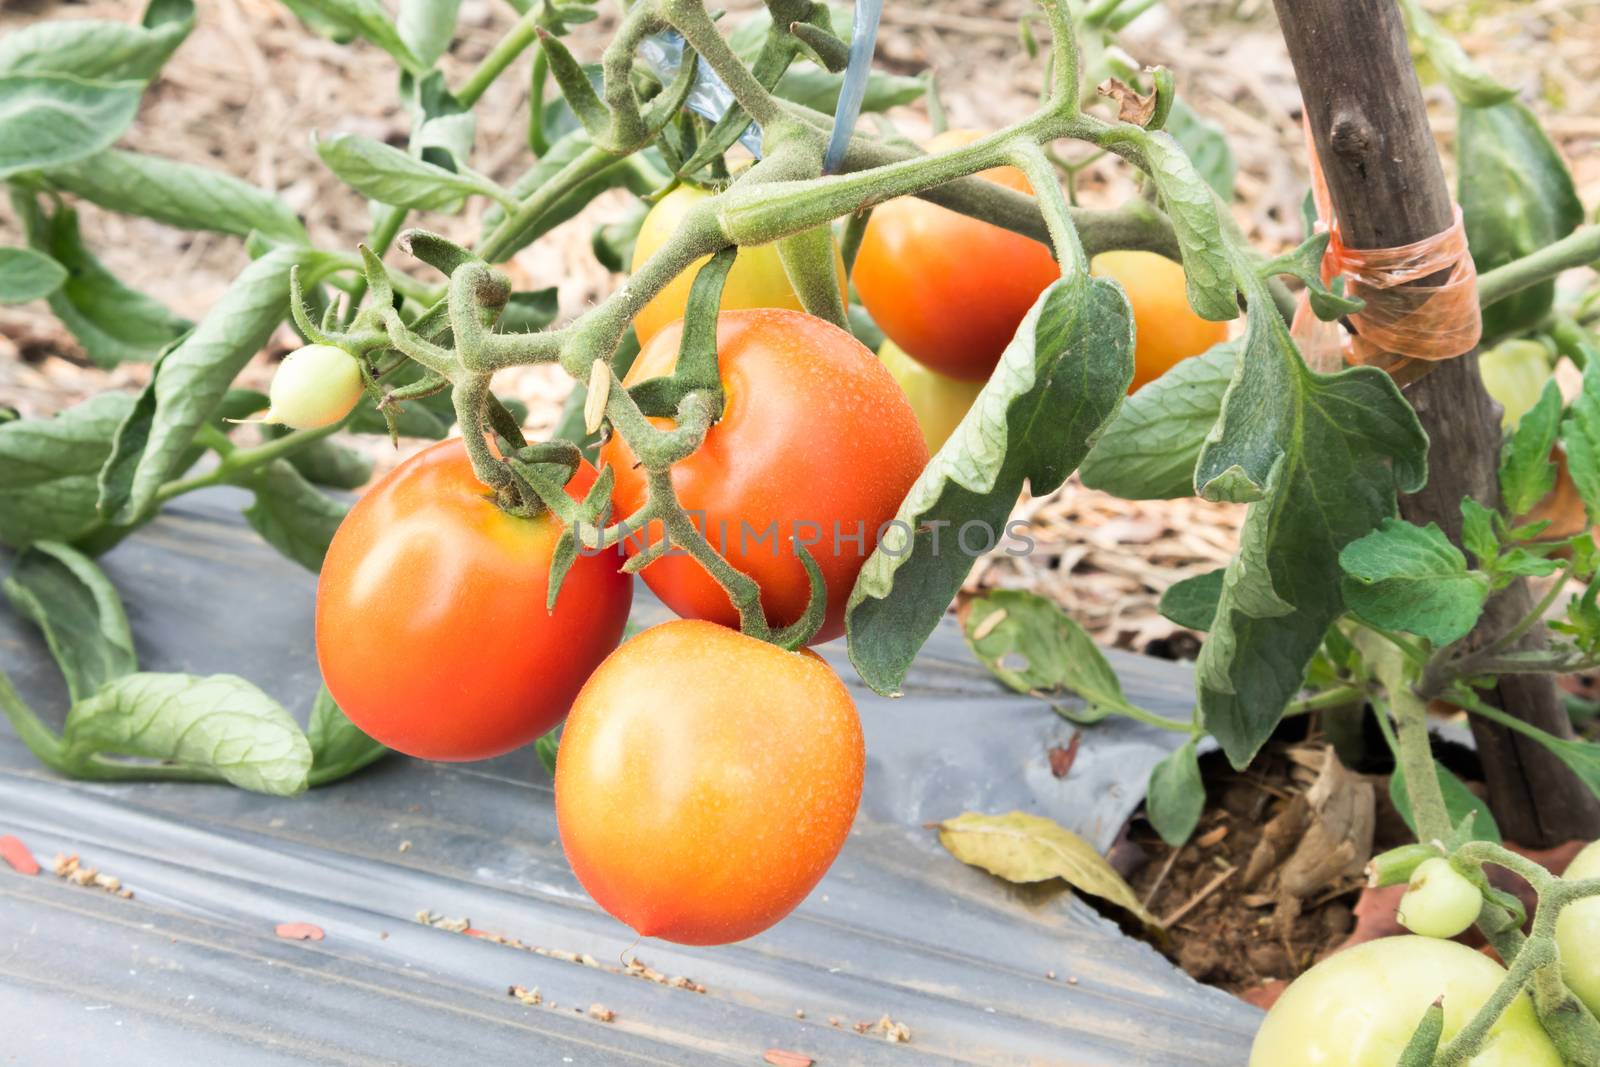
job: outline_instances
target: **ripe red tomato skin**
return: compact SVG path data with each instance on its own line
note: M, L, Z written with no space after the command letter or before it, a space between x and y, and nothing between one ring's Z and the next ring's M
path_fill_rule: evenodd
M626 642L595 671L578 696L563 734L555 778L556 813L563 848L580 883L603 908L642 935L695 945L725 944L755 935L788 915L820 881L847 838L859 804L866 762L860 720L848 690L833 670L811 651L788 652L721 626L698 620L677 620L650 629Z
M851 276L863 303L881 329L905 352L934 371L962 381L987 380L1026 314L1043 290L1060 277L1060 269L1046 244L911 196L878 205L867 225ZM979 176L1030 194L1032 188L1017 168L1000 166ZM933 153L976 139L980 133L949 130L928 145Z
M812 644L842 635L846 601L863 563L929 457L910 402L876 356L842 329L806 314L777 308L723 312L718 319L719 363L725 391L725 411L696 453L673 467L673 484L679 500L716 549L762 586L762 603L773 626L787 625L804 614L810 583L789 539L820 537L808 547L824 576L827 597L826 618ZM640 572L647 585L677 614L738 628L739 618L726 594L695 560L676 549ZM601 449L601 459L616 471L615 513L631 515L646 501L645 475L624 440L615 435ZM654 336L625 377L628 385L671 373L683 329L680 321ZM630 536L625 544L635 553L661 537L658 527ZM761 537L774 523L783 546Z
M403 753L432 760L460 761L490 758L532 741L560 722L590 670L618 644L626 622L633 589L616 553L580 554L567 575L553 613L545 613L549 561L561 528L551 515L525 520L503 513L476 477L459 439L435 445L402 464L370 489L341 524L332 541L319 579L316 632L319 663L331 695L349 718L371 737ZM586 463L566 489L580 498L598 475Z

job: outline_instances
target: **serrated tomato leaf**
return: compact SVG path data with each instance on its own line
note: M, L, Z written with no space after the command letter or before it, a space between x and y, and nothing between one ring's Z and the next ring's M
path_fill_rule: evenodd
M916 652L940 620L976 558L1005 534L1006 521L1026 482L1037 495L1057 488L1083 459L1094 437L1118 409L1132 377L1133 324L1128 301L1116 283L1082 274L1053 284L1037 299L966 417L919 477L861 572L848 603L846 617L850 658L867 683L880 692L892 692L904 677ZM984 537L961 537L963 527L982 529Z
M75 541L99 523L96 505L99 473L111 450L111 437L134 406L134 399L123 392L102 392L48 419L21 419L0 424L0 541L16 549L41 540Z
M1200 772L1196 741L1192 738L1154 767L1150 775L1146 803L1147 817L1165 842L1175 848L1189 840L1203 813L1206 799L1206 789Z
M1236 768L1247 764L1278 723L1284 708L1300 689L1306 670L1331 623L1344 611L1338 558L1345 545L1368 533L1396 510L1397 491L1416 491L1426 480L1428 438L1390 376L1371 367L1356 367L1331 375L1316 375L1302 361L1261 283L1252 282L1251 305L1264 310L1248 316L1245 352L1224 401L1221 423L1202 451L1196 478L1203 495L1225 499L1253 499L1242 533L1240 554L1227 567L1215 621L1196 665L1200 707L1207 729L1216 736Z
M1081 466L1080 477L1085 485L1128 500L1169 499L1193 495L1196 463L1209 432L1219 419L1223 397L1232 379L1243 341L1226 341L1183 361L1130 396L1096 441Z
M1435 522L1423 527L1394 518L1385 518L1377 529L1345 546L1338 559L1346 576L1341 587L1347 607L1359 618L1382 628L1416 634L1442 647L1471 631L1480 616L1491 586L1485 573L1468 569L1465 555L1451 543Z

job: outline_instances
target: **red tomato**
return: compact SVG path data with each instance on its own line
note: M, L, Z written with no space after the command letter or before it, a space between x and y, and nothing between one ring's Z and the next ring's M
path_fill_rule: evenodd
M891 340L923 365L951 377L971 381L987 379L1037 296L1061 275L1048 245L914 197L903 197L876 207L868 223L851 276L864 306ZM982 171L980 177L1031 195L1032 189L1022 172L1011 166ZM970 142L983 135L974 131L948 131L927 144L930 154Z
M320 668L334 701L357 726L384 745L420 758L454 761L490 758L532 741L560 722L587 676L621 639L633 592L617 553L579 554L566 578L553 613L546 612L549 565L562 526L549 513L533 520L511 516L495 506L491 492L476 479L461 441L441 442L400 465L359 500L335 533L322 568L317 594L316 635ZM598 475L585 463L566 488L579 499Z
M824 876L847 836L858 807L864 772L864 745L857 711L845 684L810 651L790 652L709 622L679 620L652 628L626 642L595 671L576 700L561 739L555 778L556 813L563 848L580 882L601 907L642 935L688 944L723 944L753 936L785 917Z
M695 454L673 467L672 479L679 501L729 563L758 581L769 622L780 627L801 618L809 598L809 581L790 539L804 540L826 579L827 615L814 643L842 635L845 604L858 572L929 457L916 417L900 388L874 354L842 329L798 311L762 309L725 312L718 316L718 356L725 397L724 413ZM693 558L676 549L641 572L647 584L677 614L738 627L738 615L727 595ZM601 450L602 460L616 470L615 508L624 517L641 507L648 496L645 477L624 440L614 436ZM683 326L679 322L657 334L640 353L625 379L628 386L673 372ZM638 551L659 538L659 527L630 536L629 551Z

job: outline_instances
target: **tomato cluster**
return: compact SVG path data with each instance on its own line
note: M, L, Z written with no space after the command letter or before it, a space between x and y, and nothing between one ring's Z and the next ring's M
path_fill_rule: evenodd
M550 569L564 527L548 510L531 519L508 514L476 476L460 440L432 447L396 468L355 504L330 545L317 596L317 652L330 693L351 719L374 738L408 755L437 760L485 759L526 744L567 718L555 780L561 839L579 879L601 905L642 934L702 945L751 937L787 914L819 880L845 841L859 801L864 760L860 723L846 686L819 658L746 637L727 594L695 559L675 551L644 568L645 582L685 620L658 626L619 647L633 594L625 555L644 551L663 531L646 527L606 552L579 552L550 611L545 610ZM725 407L697 452L671 469L674 494L726 559L756 580L769 624L783 626L805 614L811 586L796 546L804 545L822 572L827 602L818 641L842 634L844 608L857 574L929 456L915 414L886 367L847 331L796 310L762 308L720 313L717 344ZM614 477L617 515L632 514L648 497L646 477L619 436L600 450ZM649 339L626 380L629 385L673 372L683 328L674 322ZM598 472L584 463L566 487L576 501L594 484Z
M567 719L555 777L561 840L579 879L602 906L643 934L700 944L748 938L787 914L821 877L843 843L859 801L863 762L860 725L849 692L822 660L741 634L739 608L701 563L677 546L642 567L643 581L683 620L654 628L619 647L633 594L625 558L651 551L667 533L656 523L627 533L613 551L578 552L548 613L548 580L565 531L551 512L525 517L502 510L458 441L437 445L401 465L358 501L331 543L317 597L317 648L327 686L340 707L370 736L408 755L437 760L486 759L528 743ZM671 493L721 556L755 582L767 625L780 628L803 618L813 595L802 549L819 569L826 603L814 643L842 635L846 603L859 571L934 450L957 428L1031 306L1060 273L1047 245L913 198L881 205L866 228L854 276L863 302L889 336L879 358L845 330L805 313L775 247L742 248L722 289L716 345L724 408L696 451L670 468ZM692 266L644 306L633 323L644 346L623 383L630 388L674 373L694 270ZM651 498L649 475L621 435L604 441L598 462L612 471L615 516L633 515ZM657 202L641 225L633 263L646 262L708 194L684 185ZM1167 303L1182 300L1182 270L1162 262L1119 276L1136 298L1156 300L1160 319L1177 317ZM353 357L313 348L352 391L361 385ZM308 426L343 417L345 395L327 409L294 413ZM599 475L584 463L566 489L580 501ZM982 177L1030 193L1020 171L1002 166ZM933 150L972 140L973 133L936 138Z

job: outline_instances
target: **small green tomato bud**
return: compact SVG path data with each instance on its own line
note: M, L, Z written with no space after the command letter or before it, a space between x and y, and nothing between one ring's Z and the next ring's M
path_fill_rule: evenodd
M1397 919L1406 928L1419 935L1444 939L1453 938L1469 928L1478 917L1482 904L1482 894L1470 881L1454 869L1447 859L1436 857L1425 861L1416 868L1398 908Z
M363 386L359 365L355 357L342 349L330 345L310 344L290 353L277 370L270 388L270 407L264 418L266 422L283 424L295 429L315 429L337 422L349 413L362 396Z

